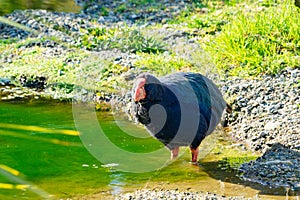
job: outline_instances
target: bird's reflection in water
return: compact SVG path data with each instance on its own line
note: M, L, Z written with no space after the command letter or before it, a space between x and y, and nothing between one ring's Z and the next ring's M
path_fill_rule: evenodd
M115 171L114 172L113 171L109 177L111 178L110 184L109 182L109 187L111 187L111 194L114 195L120 194L123 190L123 188L125 185L124 178L122 174Z

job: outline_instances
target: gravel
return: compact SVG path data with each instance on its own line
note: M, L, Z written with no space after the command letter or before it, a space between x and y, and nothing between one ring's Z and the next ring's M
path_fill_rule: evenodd
M176 190L148 190L144 189L146 190L138 190L133 193L129 193L123 194L115 198L117 200L141 200L145 199L150 200L245 200L250 198L238 197L230 197L222 196L215 194L211 193L197 192L182 191Z
M233 139L244 144L249 149L263 153L275 143L280 143L294 150L300 150L300 93L300 69L286 69L276 76L264 76L259 79L245 80L239 78L235 78L231 80L226 80L223 85L222 90L231 102L234 111L229 117L229 126L231 130L229 132Z
M7 101L20 100L24 100L39 99L45 96L45 93L42 91L38 91L35 89L24 87L6 86L2 87L0 87L0 101Z
M82 13L87 14L96 18L97 18L99 23L113 23L124 22L127 24L131 24L139 22L139 21L144 24L145 22L149 24L156 23L163 23L170 19L171 19L180 14L180 11L187 8L192 1L185 0L173 0L155 1L152 3L143 4L139 5L138 1L128 1L124 8L124 1L118 1L108 0L104 1L100 0L96 0L94 3L89 6L82 11ZM90 1L82 1L81 4L90 3ZM103 12L103 8L107 8L106 12ZM119 8L123 7L122 12Z
M300 97L300 69L287 69L275 76L264 76L258 79L249 80L245 80L238 78L234 78L230 80L226 80L221 83L223 92L231 102L234 112L228 116L229 124L229 128L228 133L236 142L241 143L250 150L264 154L256 160L242 165L239 169L242 174L242 179L273 187L285 187L297 190L300 188Z

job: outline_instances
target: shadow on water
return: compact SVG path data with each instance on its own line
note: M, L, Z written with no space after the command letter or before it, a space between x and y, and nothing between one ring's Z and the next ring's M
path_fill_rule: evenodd
M268 186L263 185L258 183L247 181L244 180L240 178L238 173L237 170L216 170L219 166L220 162L215 161L217 162L210 162L200 163L203 167L203 169L208 175L214 179L219 180L222 182L224 182L239 185L245 187L251 188L255 190L257 190L259 195L268 196L278 196L278 198L282 198L288 196L292 197L294 196L298 196L300 195L300 191L294 191L284 187L281 187L271 188Z

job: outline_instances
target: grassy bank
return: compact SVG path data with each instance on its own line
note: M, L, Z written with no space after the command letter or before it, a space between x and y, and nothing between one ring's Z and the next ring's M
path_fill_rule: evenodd
M281 1L276 4L269 1L269 3L262 1L262 3L257 5L249 6L245 4L235 11L235 17L231 19L231 22L225 25L220 33L210 41L206 43L205 49L211 53L214 62L218 69L231 75L240 76L255 76L263 74L276 74L287 67L300 67L300 30L299 23L300 13L298 8L294 6L292 1Z
M196 35L203 48L208 52L211 57L213 62L221 74L225 73L229 75L246 77L253 76L258 76L264 74L276 74L287 67L295 68L300 66L300 59L299 55L300 51L300 35L299 20L300 10L295 6L293 1L265 1L231 1L223 4L216 1L210 1L206 5L201 4L193 11L184 13L172 23L177 23L182 24L184 29L188 31L193 35ZM205 5L209 9L202 9Z
M276 74L287 67L300 67L300 46L299 9L288 0L276 1L263 0L258 2L249 0L232 2L214 1L208 1L200 3L196 1L187 9L182 10L180 15L176 18L166 22L168 27L183 31L189 39L196 40L210 58L203 64L203 56L185 57L178 54L172 46L164 41L162 35L151 34L151 30L163 29L167 25L156 24L145 26L137 26L119 25L107 27L96 23L93 28L79 30L80 34L76 38L76 45L63 42L56 38L29 38L24 40L8 39L0 39L0 59L4 61L0 69L0 77L12 78L16 84L20 84L20 77L25 75L29 80L38 77L46 77L48 85L67 93L72 91L73 86L78 85L87 89L99 91L116 92L129 86L122 75L127 73L138 73L144 71L148 71L159 75L163 75L178 71L200 71L199 66L208 64L222 75L249 77L258 76L265 74ZM103 58L99 52L113 50L119 52L130 53L139 57L132 62L132 66L125 66L111 59ZM49 40L61 44L61 51L53 52L42 45L35 45ZM65 28L67 27L50 24L54 22L47 22L48 25L70 36L74 34ZM120 13L125 12L121 9L116 10ZM189 47L183 46L181 52ZM145 1L141 6L148 6Z

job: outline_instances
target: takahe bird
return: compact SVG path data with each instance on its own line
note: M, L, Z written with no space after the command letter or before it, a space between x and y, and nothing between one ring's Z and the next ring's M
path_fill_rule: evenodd
M133 100L132 105L133 116L141 123L145 125L148 131L171 151L171 158L177 158L180 146L189 146L192 154L192 163L196 164L198 159L198 148L202 140L213 131L219 122L226 106L227 105L216 85L208 78L198 73L186 72L188 73L180 72L158 78L148 73L143 73L137 77L133 84L132 97Z

